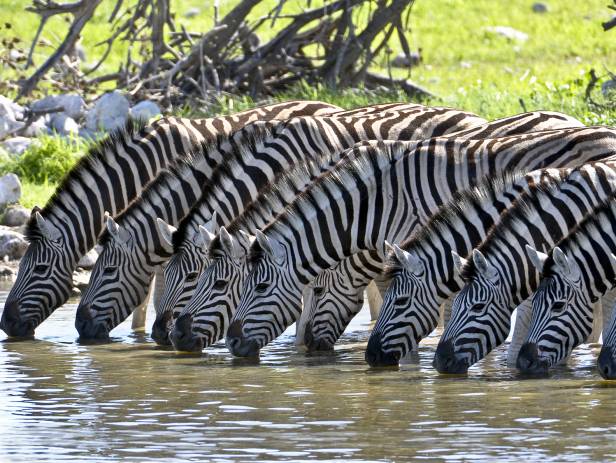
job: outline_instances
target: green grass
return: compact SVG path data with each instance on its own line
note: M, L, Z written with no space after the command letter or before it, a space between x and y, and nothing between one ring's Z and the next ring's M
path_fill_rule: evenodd
M541 109L565 112L590 125L599 124L615 125L616 111L600 111L589 107L584 99L589 70L594 68L602 78L607 76L607 68L616 68L616 31L604 33L600 23L612 16L605 0L587 0L580 2L565 0L545 0L549 7L547 14L533 14L531 7L535 0L506 1L502 0L417 0L413 8L408 35L412 48L421 50L423 63L410 71L397 69L392 70L393 76L409 78L439 95L428 104L452 106L475 112L490 120L527 110ZM291 98L320 99L348 108L380 102L406 100L405 96L396 91L367 92L360 89L337 92L303 85L272 99L279 100ZM35 33L38 16L20 11L31 2L25 0L0 0L0 39L20 35L24 47ZM176 22L193 31L205 31L212 23L213 0L175 0ZM104 0L94 18L84 31L83 42L90 64L104 51L95 44L110 33L107 18L114 0ZM218 105L205 111L196 111L186 108L176 108L175 114L197 117L225 114L249 108L257 103L246 97L224 97ZM54 46L59 43L67 26L63 19L54 17L47 27L43 37ZM529 34L526 42L510 41L487 31L487 27L508 26ZM126 44L118 40L107 63L100 69L100 73L115 71L125 57ZM53 182L42 187L24 186L28 201L43 204L53 189ZM384 53L374 60L374 69L387 74L388 54ZM35 56L36 64L41 64L52 47L39 47ZM251 16L255 18L277 4L277 0L269 0ZM190 19L183 17L186 10L198 7L202 13ZM286 23L282 20L273 28L266 28L265 40ZM235 0L221 2L221 15L233 7ZM307 0L287 3L298 11L305 7ZM396 40L392 40L390 58L401 50ZM1 68L2 79L16 76L16 72ZM56 149L70 158L73 148L65 146ZM12 30L2 26L5 22L14 23ZM322 3L315 0L311 6L318 7ZM41 181L39 174L33 177Z

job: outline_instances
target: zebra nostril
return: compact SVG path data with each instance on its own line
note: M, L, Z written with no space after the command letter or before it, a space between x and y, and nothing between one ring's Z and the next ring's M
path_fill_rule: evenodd
M78 320L85 321L90 321L94 318L92 312L90 304L80 304L77 311L76 315Z
M237 320L234 320L230 325L227 332L227 337L232 339L236 338L240 338L243 337L243 327L241 321Z

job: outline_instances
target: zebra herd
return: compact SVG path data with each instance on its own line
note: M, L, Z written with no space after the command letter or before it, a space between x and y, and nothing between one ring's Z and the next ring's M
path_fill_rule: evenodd
M441 373L463 373L508 338L513 310L518 311L507 362L524 372L540 373L563 361L581 342L596 341L603 329L603 347L597 364L602 377L616 379L616 314L611 316L616 284L616 130L605 127L587 127L567 115L543 111L526 113L490 122L466 111L404 103L376 105L348 111L322 102L294 101L261 107L230 116L196 120L168 117L145 124L130 123L95 146L70 172L44 208L35 208L27 225L28 249L2 313L0 327L11 337L32 337L37 326L69 298L73 274L81 257L98 242L103 247L76 313L75 326L81 338L103 339L132 313L135 327L152 291L156 313L151 336L156 342L183 351L200 351L223 339L233 356L254 356L293 323L297 323L296 344L310 351L332 349L351 319L360 311L367 288L375 324L366 349L366 361L373 366L397 364L436 328L441 314L446 324L434 357L434 367Z

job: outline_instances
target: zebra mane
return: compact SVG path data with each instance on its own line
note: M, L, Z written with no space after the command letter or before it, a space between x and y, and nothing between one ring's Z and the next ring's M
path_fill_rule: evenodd
M609 213L616 214L616 203L614 197L609 197L598 206L572 229L569 232L569 234L559 241L555 246L561 248L566 253L573 248L579 248L586 249L590 246L588 237L605 234L607 230L611 230L613 226L608 216ZM543 265L542 276L548 276L554 274L554 264L553 253L549 251L548 256Z
M421 227L400 244L400 248L411 253L435 237L440 237L449 230L453 221L456 221L469 210L510 188L525 177L525 173L518 171L506 171L496 176L482 179L479 183L467 189L455 192L451 200L440 207L430 218L425 226ZM386 275L393 277L403 268L395 256L388 255L384 271ZM535 184L531 186L530 192L546 187L541 184Z
M114 130L101 140L94 142L85 155L81 157L64 177L55 191L42 210L36 209L45 217L52 214L56 208L63 208L64 197L73 195L71 187L82 180L85 173L89 171L96 172L97 168L110 162L116 155L117 147L128 143L137 136L142 135L144 130L148 126L145 120L129 118L125 125ZM28 221L25 228L25 238L29 241L40 239L41 235L35 219L31 217Z
M325 191L332 197L332 191L341 190L351 191L357 189L358 181L375 184L380 183L379 174L401 158L406 151L408 145L403 142L399 143L387 143L383 141L363 141L346 150L349 154L331 170L300 194L267 226L262 230L268 235L277 235L284 236L289 228L299 225L298 221L309 221L314 218L316 211L315 204L318 204L318 197ZM248 263L252 263L263 253L256 240L249 251Z
M162 171L142 193L140 197L136 198L127 209L115 219L121 225L132 220L139 221L142 214L150 217L152 206L156 203L156 199L161 191L178 182L190 174L196 164L208 163L209 153L219 149L225 142L230 142L232 146L232 154L223 160L220 166L215 167L211 179L215 181L222 166L229 162L241 162L245 159L249 159L253 152L256 145L270 136L272 132L272 123L261 123L257 125L252 123L230 135L218 134L214 140L204 140L188 154L184 157L177 160L173 165ZM102 244L108 241L107 230L101 236L99 240ZM272 121L276 123L284 123L284 121ZM204 192L210 191L207 187Z
M329 173L329 167L333 166L335 162L332 153L321 157L313 158L307 158L293 166L293 168L281 175L260 192L257 198L245 207L244 211L225 227L232 234L237 233L241 230L249 230L254 227L255 216L271 216L271 210L279 209L284 200L280 198L296 196L302 192L297 188L298 183L310 179L313 183ZM215 236L209 247L210 252L221 249L219 235Z
M475 248L486 254L490 254L492 249L499 249L504 242L510 242L514 233L527 229L527 222L532 221L532 217L538 214L538 210L542 209L543 200L550 197L555 193L559 191L562 184L560 183L537 188L530 194L526 194L520 197L513 206L504 211L500 219L489 231L481 244ZM470 280L475 274L476 269L472 259L467 259L460 271L460 275L463 280ZM578 167L573 171L579 171Z

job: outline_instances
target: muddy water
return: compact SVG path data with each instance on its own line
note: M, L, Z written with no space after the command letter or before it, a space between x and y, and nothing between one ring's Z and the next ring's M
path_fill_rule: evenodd
M525 379L504 367L505 357L501 350L471 370L467 378L441 377L430 368L436 338L429 339L419 352L418 364L398 369L369 369L362 359L369 326L366 311L353 323L332 355L306 356L294 351L291 331L263 352L259 363L233 360L221 345L201 357L187 356L156 348L146 335L132 335L127 322L115 330L114 343L92 346L78 344L73 326L74 304L63 307L39 328L35 342L0 342L0 462L53 461L302 461L307 460L400 461L412 458L433 461L616 461L616 384L601 380L593 369L597 347L581 347L568 366L559 368L549 379ZM0 305L7 294L0 292Z

